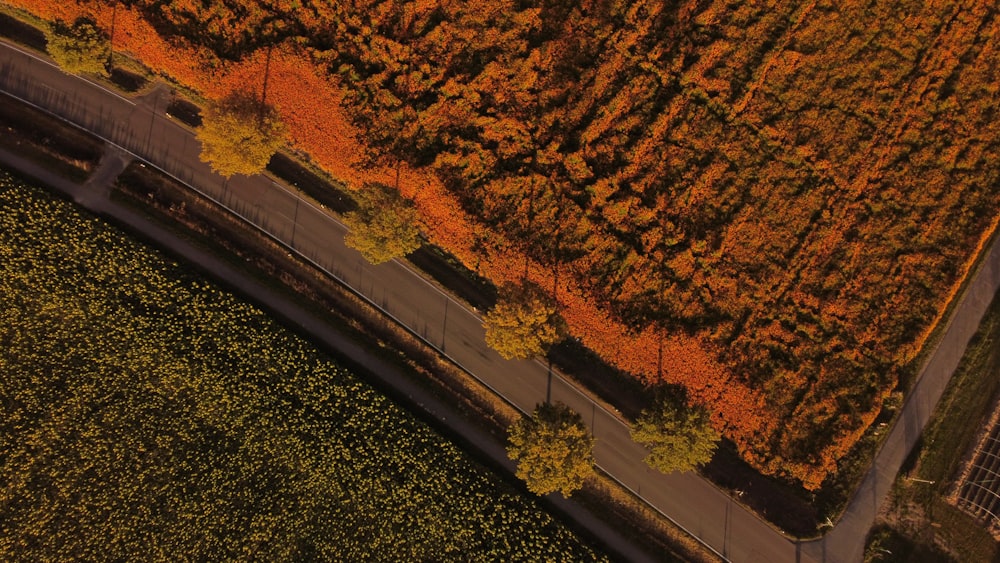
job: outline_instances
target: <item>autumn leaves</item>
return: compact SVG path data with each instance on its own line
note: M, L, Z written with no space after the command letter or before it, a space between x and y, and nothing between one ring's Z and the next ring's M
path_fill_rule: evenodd
M285 127L274 108L255 98L240 94L233 94L209 107L196 135L202 146L201 160L209 164L214 171L228 178L235 174L251 175L261 173L266 167L271 158L285 143Z
M580 488L594 473L593 447L595 441L578 413L561 403L543 403L528 417L520 419L509 428L507 453L517 464L517 474L532 492L543 495L558 491L567 497ZM707 409L689 402L684 388L666 387L660 389L654 407L644 411L631 428L631 438L651 451L645 461L651 467L665 473L692 471L711 460L721 436L713 427ZM530 359L546 354L550 346L566 337L565 323L554 300L541 288L528 282L504 285L499 291L498 302L485 316L486 342L505 359Z
M558 491L567 497L584 486L585 482L594 475L593 451L595 440L580 415L562 403L545 403L537 406L531 416L520 419L509 428L507 450L510 458L517 463L516 475L524 480L529 490L541 496ZM630 431L632 439L646 447L650 452L645 461L652 468L665 473L692 471L710 461L721 438L710 422L708 412L703 408L690 405L682 388L661 389L660 396L652 408L643 412Z
M525 482L529 490L539 495L544 495L558 491L567 497L582 487L586 479L594 474L593 448L594 440L579 414L561 404L543 404L538 406L530 417L520 419L509 428L508 456L517 463L516 475Z
M357 250L372 264L378 264L402 257L418 249L422 243L419 227L419 219L412 203L406 200L395 189L379 184L370 184L354 193L357 209L346 214L343 221L350 231L345 238L346 245Z
M517 285L508 284L500 288L496 305L484 317L485 337L487 344L506 359L529 359L545 355L550 346L557 343L567 336L565 323L559 314L557 303L541 288L528 282Z
M48 53L63 70L69 73L86 73L107 76L110 51L109 41L93 21L87 18L80 18L71 24L60 21L52 22L45 33Z

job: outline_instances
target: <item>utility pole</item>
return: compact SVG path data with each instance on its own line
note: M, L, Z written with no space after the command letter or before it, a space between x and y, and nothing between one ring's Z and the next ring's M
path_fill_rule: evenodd
M106 71L110 74L113 68L113 61L114 41L116 22L116 17L118 1L114 0L112 4L112 10L113 8L110 32L108 59L106 65Z

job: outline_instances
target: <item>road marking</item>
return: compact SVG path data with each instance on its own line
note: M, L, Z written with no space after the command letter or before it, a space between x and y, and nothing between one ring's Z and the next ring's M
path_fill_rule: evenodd
M53 68L66 75L90 85L98 88L128 103L135 107L135 102L100 84L78 75L65 72L50 60L46 58L41 57L30 51L25 49L20 46L9 42L5 39L0 38L0 44L11 50L18 52Z

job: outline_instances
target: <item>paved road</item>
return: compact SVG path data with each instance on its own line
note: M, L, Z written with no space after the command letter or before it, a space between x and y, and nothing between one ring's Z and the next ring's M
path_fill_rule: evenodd
M163 115L169 92L160 87L133 102L80 79L63 74L46 62L4 45L0 50L0 88L98 134L182 180L236 212L338 278L429 342L524 412L547 399L564 402L582 414L597 437L595 456L598 466L722 556L733 561L796 561L851 562L860 560L865 535L901 463L914 444L1000 280L1000 254L995 245L963 304L959 307L938 351L931 359L891 436L843 519L823 540L793 543L709 483L693 474L663 476L643 464L644 450L629 439L627 427L614 412L607 411L537 361L506 362L485 346L480 317L423 280L400 261L372 267L342 242L345 229L334 218L263 176L237 177L227 183L198 160L199 146L189 131Z

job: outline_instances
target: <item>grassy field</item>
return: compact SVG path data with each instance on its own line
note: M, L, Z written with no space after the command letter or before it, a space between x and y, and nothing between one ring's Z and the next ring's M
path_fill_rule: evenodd
M405 411L259 311L69 205L3 175L0 186L0 260L3 306L0 310L0 396L5 414L0 424L0 479L8 484L0 495L0 557L6 560L132 559L391 560L449 559L474 560L594 560L602 557L531 501L503 483Z

